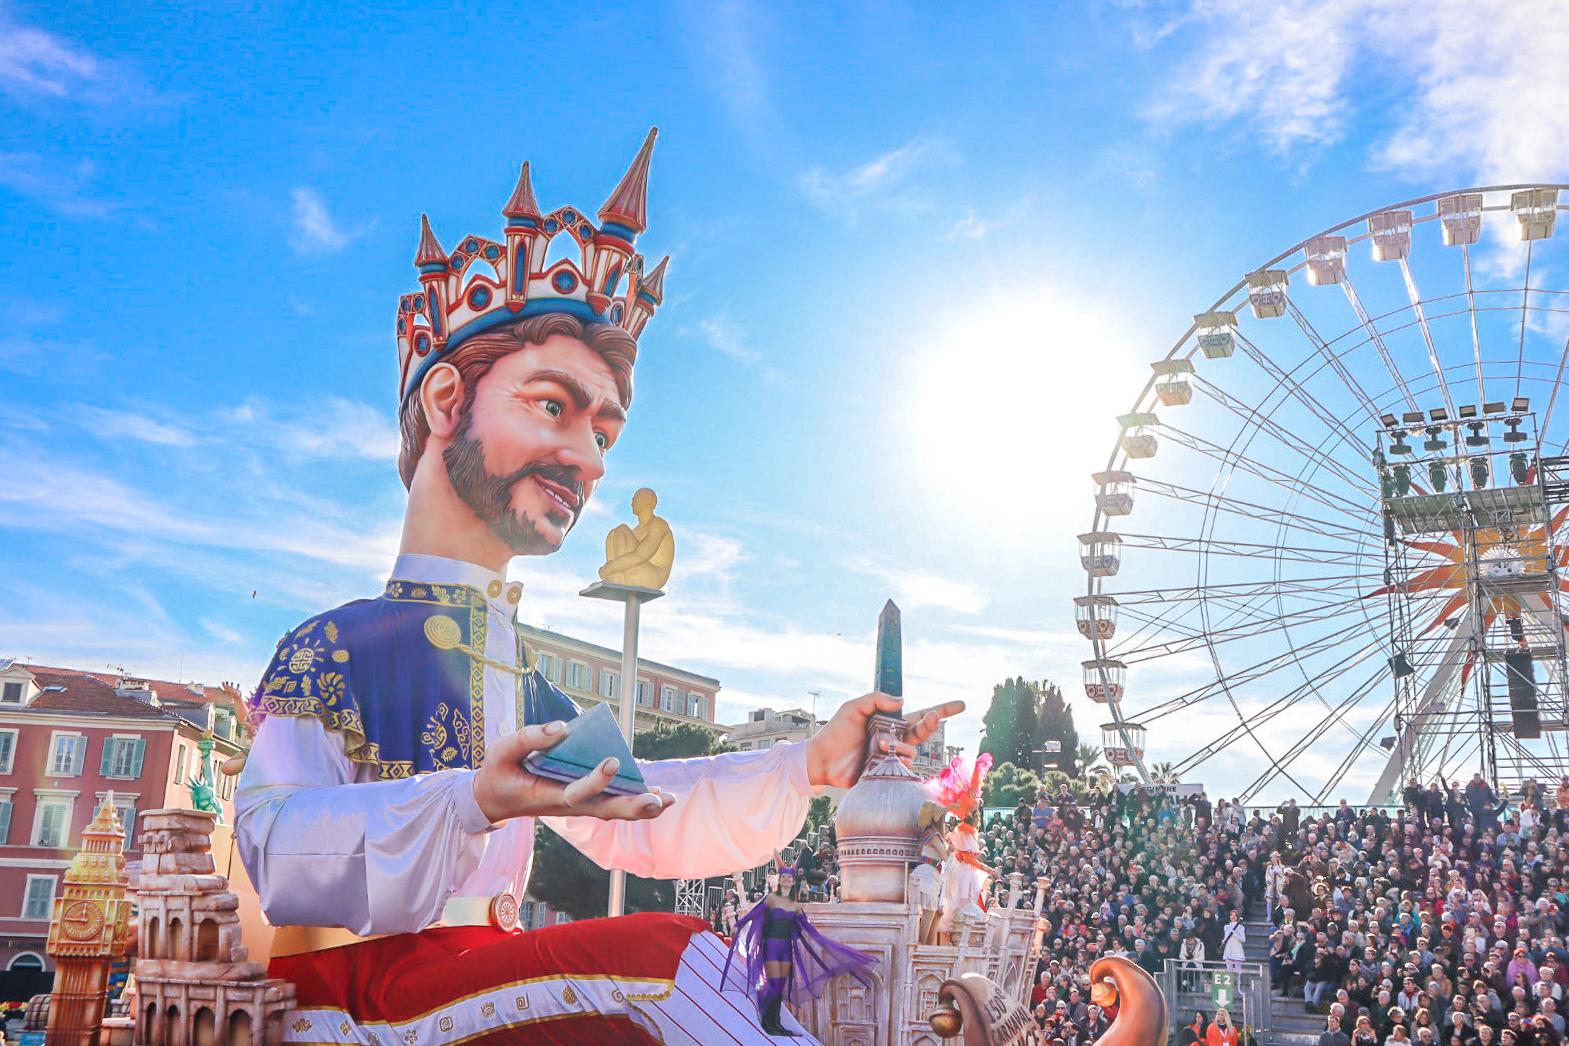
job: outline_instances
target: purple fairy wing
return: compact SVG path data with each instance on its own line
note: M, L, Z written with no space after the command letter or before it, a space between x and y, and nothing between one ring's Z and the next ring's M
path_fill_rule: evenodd
M763 983L762 931L767 911L766 901L760 901L737 922L722 975L720 990L739 989L755 1000ZM730 966L736 959L736 968L733 974Z
M786 1001L794 1005L819 997L834 978L847 974L853 976L869 988L873 984L868 972L877 964L878 959L825 936L813 926L804 912L796 912L793 945L793 966L786 994Z

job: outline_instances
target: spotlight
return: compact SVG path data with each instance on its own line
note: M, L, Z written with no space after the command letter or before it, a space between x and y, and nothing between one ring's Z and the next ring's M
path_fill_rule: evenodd
M1506 408L1505 404L1501 402L1489 402L1484 404L1484 412L1490 414L1503 412Z
M1464 405L1459 408L1459 416L1463 419L1468 419L1475 418L1478 413L1478 408L1474 405Z
M1396 464L1393 469L1395 482L1396 495L1403 497L1409 495L1411 490L1411 466L1407 464Z
M1409 425L1422 425L1425 420L1424 416L1419 410L1414 412L1404 412L1402 415L1403 422Z
M1448 445L1440 436L1440 429L1436 427L1429 427L1425 430L1429 438L1423 442L1424 450L1430 453L1441 453L1446 450Z
M1388 449L1391 454L1401 455L1410 454L1412 450L1411 446L1405 442L1407 434L1404 430L1396 430L1394 433L1394 439Z
M1444 462L1437 460L1429 461L1427 469L1431 487L1435 493L1443 492L1447 486L1448 476Z
M1472 422L1467 425L1472 434L1464 438L1466 445L1472 447L1485 447L1491 442L1485 433L1485 424L1481 422Z
M1526 397L1515 397L1512 401L1511 410L1516 413L1524 413L1529 410L1529 399Z
M1394 428L1398 423L1397 417L1390 413L1384 413L1381 417L1382 424L1387 428Z
M1521 419L1517 417L1512 417L1505 420L1507 430L1502 437L1503 441L1507 443L1517 443L1527 441L1528 435L1520 431Z
M1442 408L1434 408L1429 411L1429 417L1432 422L1444 422L1448 420L1448 414L1446 409Z
M1414 669L1409 662L1404 653L1397 653L1389 660L1391 670L1396 678L1405 678L1414 674Z
M1487 486L1490 478L1489 464L1486 457L1479 456L1469 459L1469 469L1474 489L1482 489Z
M1511 475L1516 485L1523 486L1529 482L1530 471L1528 461L1528 455L1524 452L1519 451L1509 454L1509 462Z

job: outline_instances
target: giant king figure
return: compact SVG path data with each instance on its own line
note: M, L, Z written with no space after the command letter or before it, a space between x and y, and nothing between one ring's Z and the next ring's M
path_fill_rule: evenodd
M468 235L449 253L423 219L416 263L420 287L398 304L400 473L409 493L400 551L383 592L313 617L284 635L252 702L259 726L236 793L238 843L268 918L279 927L270 969L295 983L300 1007L286 1033L297 1042L769 1043L746 999L719 990L726 949L696 918L647 913L521 932L516 926L539 818L601 866L656 878L706 878L761 864L795 837L818 790L853 785L863 765L869 716L900 711L900 699L873 692L843 705L813 739L761 751L639 764L650 791L629 797L603 791L618 769L609 758L587 777L566 786L525 771L523 757L557 742L578 708L535 668L514 622L522 587L505 576L512 557L554 553L576 523L628 421L639 336L661 301L667 259L647 270L634 242L644 230L652 133L593 223L580 209L538 210L527 163L504 211L503 241ZM957 703L918 714L899 755L907 760ZM573 239L582 260L546 261L550 240Z

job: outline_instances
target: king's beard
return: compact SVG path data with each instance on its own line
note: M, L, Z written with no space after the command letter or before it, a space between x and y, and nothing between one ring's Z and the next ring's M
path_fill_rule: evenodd
M533 462L507 475L494 475L485 467L483 443L470 436L471 417L466 410L457 431L442 455L450 485L475 516L516 555L541 555L556 551L560 542L542 533L538 523L513 507L513 491L518 483L530 477L537 476L576 492L582 504L582 485L572 470L544 461ZM574 512L564 529L570 530L579 516Z

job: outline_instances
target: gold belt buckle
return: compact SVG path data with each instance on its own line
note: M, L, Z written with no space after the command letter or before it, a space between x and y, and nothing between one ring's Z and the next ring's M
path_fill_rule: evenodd
M507 892L500 892L491 899L488 910L489 921L492 926L505 932L510 932L518 928L520 907L516 897Z

